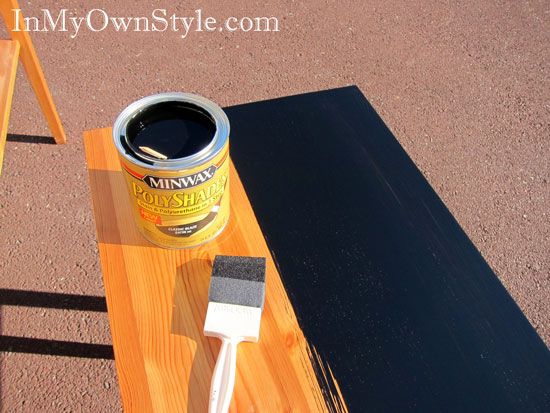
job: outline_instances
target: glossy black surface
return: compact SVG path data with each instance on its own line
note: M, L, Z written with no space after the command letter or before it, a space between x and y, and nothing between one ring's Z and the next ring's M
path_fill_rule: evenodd
M164 155L169 159L183 158L194 154L206 147L213 139L216 129L214 121L203 109L189 103L173 101L158 103L143 110L128 123L127 130L128 140L132 145L135 152L140 152L139 147L146 146Z
M351 412L450 411L463 412L550 411L550 353L508 293L442 202L358 89L350 87L227 108L232 130L231 154L278 267L305 335L333 372ZM327 383L324 391L335 390Z

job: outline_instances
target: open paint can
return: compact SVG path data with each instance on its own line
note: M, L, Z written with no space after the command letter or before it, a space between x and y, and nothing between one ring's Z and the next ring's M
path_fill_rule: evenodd
M186 93L164 93L146 97L135 102L122 111L116 120L113 129L113 136L129 192L131 205L138 228L149 241L162 247L179 249L198 246L215 238L225 227L229 218L229 121L222 109L214 103L202 97Z

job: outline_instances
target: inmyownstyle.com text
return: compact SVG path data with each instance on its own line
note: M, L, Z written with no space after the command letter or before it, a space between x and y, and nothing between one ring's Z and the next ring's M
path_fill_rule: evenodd
M53 12L48 9L42 9L41 16L24 16L20 9L12 9L15 25L15 31L44 32L65 32L73 39L77 37L82 30L87 30L93 32L102 32L106 30L112 30L116 32L170 32L177 33L184 39L192 32L280 32L279 19L275 17L229 17L222 19L217 19L211 16L206 16L201 9L197 9L190 16L179 16L174 13L170 14L166 9L154 9L149 15L141 16L111 16L107 10L95 8L81 15L76 14L66 9L61 9Z

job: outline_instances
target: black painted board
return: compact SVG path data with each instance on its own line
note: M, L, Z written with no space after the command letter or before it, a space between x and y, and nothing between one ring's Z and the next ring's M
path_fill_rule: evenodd
M462 412L550 411L550 352L470 240L357 87L348 87L231 107L226 109L231 123L231 155L276 262L306 338L333 372L351 412L441 411Z

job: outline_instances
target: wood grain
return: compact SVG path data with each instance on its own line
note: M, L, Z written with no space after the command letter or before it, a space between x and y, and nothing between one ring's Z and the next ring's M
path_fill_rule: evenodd
M0 0L0 12L8 29L11 38L19 42L21 46L20 57L30 82L36 95L56 143L60 144L66 142L66 136L45 78L37 55L28 32L24 31L24 27L16 27L14 11L21 8L16 0ZM22 16L20 20L22 23Z
M84 136L98 240L117 369L124 408L128 411L148 411L171 412L177 411L206 412L211 376L219 348L219 340L204 337L202 331L208 299L209 277L214 256L218 254L267 257L266 298L259 343L244 343L239 346L236 384L230 412L318 412L335 410L322 391L315 372L313 354L298 324L296 317L239 178L231 164L231 217L227 228L217 239L201 247L185 250L164 250L149 243L138 233L132 217L126 188L109 128L86 132ZM339 399L338 410L345 410L345 404ZM338 393L327 397L340 397Z
M2 170L3 160L10 114L16 74L20 44L16 41L0 40L0 174Z

